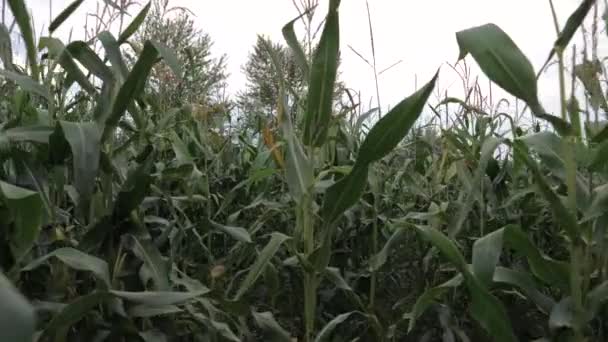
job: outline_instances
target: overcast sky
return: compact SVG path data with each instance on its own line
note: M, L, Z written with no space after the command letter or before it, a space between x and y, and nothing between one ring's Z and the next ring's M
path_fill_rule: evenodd
M383 107L391 106L414 91L416 75L420 85L428 81L440 66L442 71L438 87L438 92L462 96L462 85L445 62L456 63L458 51L455 35L457 31L491 22L496 24L506 31L530 59L536 70L540 68L552 46L555 36L548 0L369 0L376 47L378 69L381 70L402 59L401 63L380 76L380 93ZM214 42L213 53L228 55L229 84L231 92L242 89L246 81L241 69L256 39L256 34L263 34L282 42L281 27L298 14L291 0L170 0L171 5L188 7L196 16L195 21L200 28L211 35ZM343 0L340 8L342 57L341 78L349 87L361 92L366 103L375 95L373 72L358 56L349 49L349 45L371 60L371 52L365 0ZM555 67L541 77L540 88L541 98L548 110L556 110L558 88L556 82L557 76ZM93 11L97 0L85 0L85 5L79 12L78 18L72 18L58 33L65 36L70 29L74 27L74 38L78 38L82 31L85 13ZM27 4L32 8L37 27L48 26L50 0L28 0ZM580 0L555 0L560 23L564 25L568 17L579 4ZM72 0L53 0L53 14L57 14ZM327 9L327 0L320 0L317 17L322 19ZM496 88L494 94L501 95Z

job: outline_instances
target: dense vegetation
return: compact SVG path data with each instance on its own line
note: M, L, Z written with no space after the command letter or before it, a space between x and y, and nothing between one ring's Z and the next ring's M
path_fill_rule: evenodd
M212 58L212 38L195 28L187 9L169 7L168 1L152 1L127 23L124 13L132 1L104 1L86 40L63 42L52 35L84 1L75 0L50 23L49 35L36 39L24 0L6 0L26 48L26 64L14 60L10 25L0 25L0 94L0 341L455 341L606 341L608 337L608 133L604 59L597 54L599 36L598 3L584 0L562 28L555 19L557 38L544 68L557 61L560 114L547 113L538 99L537 74L526 56L499 26L488 24L456 32L465 98L428 103L441 71L385 114L378 107L367 110L339 79L340 0L331 0L319 32L312 24L316 1L303 1L300 16L283 28L286 46L260 36L244 69L249 86L232 100L226 93L226 57ZM464 59L474 61L488 78L528 108L512 115L502 111L508 100L494 102L483 95ZM565 53L579 29L586 45L568 61ZM300 40L293 25L302 21L307 31ZM424 110L431 114L423 125L419 119ZM584 26L586 17L592 20L591 35ZM118 35L105 30L118 26Z

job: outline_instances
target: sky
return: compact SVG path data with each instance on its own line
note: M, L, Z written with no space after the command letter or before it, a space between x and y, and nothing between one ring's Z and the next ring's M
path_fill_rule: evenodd
M537 71L542 66L556 37L548 0L369 0L378 72L400 61L397 65L379 76L380 101L384 110L396 104L430 79L437 69L441 68L439 82L431 101L435 102L447 93L450 96L463 96L462 83L447 63L456 64L458 49L455 32L488 23L498 24L508 34L528 57ZM291 0L169 0L170 6L185 6L193 12L198 27L209 34L214 42L213 53L218 56L225 53L228 57L229 91L233 93L244 88L246 79L241 70L259 34L265 35L276 41L282 41L281 27L299 14ZM348 87L360 93L365 107L373 100L372 107L376 105L374 75L373 71L350 47L356 50L368 60L372 59L366 0L342 0L340 8L340 26L342 61L340 77ZM27 0L39 31L48 26L49 7L52 3L52 16L57 14L72 0ZM539 89L541 101L549 111L557 111L558 97L557 68L552 68L540 78ZM85 0L83 7L56 34L66 37L71 30L72 37L77 40L82 33L85 14L94 11L97 0ZM581 0L554 0L559 22L562 27ZM320 0L316 16L320 20L327 12L328 0ZM505 93L493 85L493 98L500 98ZM486 92L489 82L481 75L480 81ZM303 25L296 26L298 34L303 34ZM468 57L468 65L474 65L472 58ZM478 70L474 68L474 75L478 75Z

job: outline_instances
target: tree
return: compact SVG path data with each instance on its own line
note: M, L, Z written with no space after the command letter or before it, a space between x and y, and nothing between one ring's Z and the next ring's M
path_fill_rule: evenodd
M211 51L213 43L210 35L195 27L191 14L187 9L179 7L168 8L168 0L156 0L137 37L137 42L141 43L147 40L153 40L163 44L174 52L183 69L182 79L178 80L166 64L158 64L154 69L149 84L153 89L160 107L164 109L181 106L188 103L195 103L210 108L225 101L222 97L222 91L225 87L227 76L225 54L217 58L212 57Z
M285 77L288 90L289 102L293 102L296 94L302 90L304 86L304 76L297 65L292 53L288 48L278 43L272 42L269 38L259 35L252 51L249 55L248 60L242 69L247 79L246 89L237 96L239 109L244 115L246 120L245 124L250 126L255 123L250 119L257 119L260 115L263 119L268 120L276 114L279 92L279 81L277 73L273 64L269 49L277 56L282 65L282 72Z

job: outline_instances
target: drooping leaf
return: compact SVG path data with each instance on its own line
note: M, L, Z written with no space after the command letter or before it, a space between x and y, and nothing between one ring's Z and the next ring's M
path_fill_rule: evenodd
M260 312L252 311L253 318L258 326L263 330L267 332L268 336L266 340L272 342L292 342L291 335L287 331L283 329L275 319L271 312Z
M21 33L21 36L25 43L28 64L31 70L32 78L36 84L39 80L39 72L37 51L34 39L34 34L33 27L30 20L30 15L27 10L24 0L8 0L9 6Z
M108 67L88 44L82 41L74 41L67 45L66 49L74 59L78 60L87 70L105 82L111 82L113 79L113 75L111 71Z
M120 46L118 42L111 33L107 31L102 31L104 32L99 33L98 38L102 44L105 50L107 59L109 60L114 70L115 75L117 78L126 79L128 76L128 69L124 61L122 54L120 50Z
M0 273L0 301L2 304L2 310L0 310L0 341L33 341L36 321L35 313L34 309L27 300L10 282L4 275Z
M450 226L449 237L456 237L461 231L465 222L469 215L476 201L481 202L483 201L483 194L478 185L482 183L484 177L485 177L488 164L494 155L497 148L504 140L493 137L489 137L482 143L478 165L470 184L467 189L464 190L466 198L454 220Z
M245 278L241 284L233 300L236 301L240 300L243 296L255 283L262 274L266 266L278 251L281 245L291 238L290 237L280 233L276 232L271 234L271 239L259 254L256 260L249 270Z
M38 193L0 181L0 199L4 199L7 206L13 222L13 229L9 241L14 258L18 261L22 259L30 250L37 239L40 232L42 221L43 203Z
M176 77L181 80L183 75L182 67L180 62L175 53L168 48L168 47L161 43L156 41L150 41L154 46L167 65L169 66Z
M139 237L132 235L128 235L124 237L127 242L127 245L140 260L143 261L149 271L154 282L154 289L158 291L166 291L170 289L169 278L169 267L168 263L164 258L150 237Z
M547 284L562 288L568 292L569 267L568 263L560 262L542 254L540 250L532 243L527 235L518 226L512 225L504 227L504 242L506 246L512 249L518 254L526 258L533 274L538 278Z
M570 211L565 206L558 196L556 192L551 188L546 179L539 169L537 162L533 160L527 152L527 149L521 143L515 142L515 152L526 164L531 171L537 186L540 193L549 204L555 217L571 239L576 240L579 238L579 227L577 221Z
M415 226L416 231L423 237L427 240L435 247L456 267L462 272L466 271L467 265L466 261L464 257L458 249L454 242L442 233L436 229L429 227L419 226Z
M553 331L566 328L570 329L574 327L576 323L574 304L571 297L566 297L554 306L550 314L549 319L549 328Z
M73 159L73 169L75 182L75 186L79 194L79 205L86 213L89 207L89 202L94 191L99 167L101 144L101 134L98 126L94 122L77 123L65 121L60 122L65 137L71 148Z
M370 259L370 269L373 271L377 271L385 264L392 249L396 247L401 241L404 237L408 229L400 227L396 229L380 251Z
M193 318L202 323L209 329L212 331L214 331L228 341L235 342L241 342L241 341L226 323L213 320L209 318L201 313L196 311L191 307L186 306L186 308Z
M463 278L462 274L459 274L442 284L432 288L427 289L422 295L418 297L413 307L411 312L406 315L409 318L408 333L414 329L416 321L430 306L432 304L447 292L451 289L458 287L462 284L464 278Z
M318 334L314 340L314 342L327 342L331 341L331 338L334 331L339 325L343 323L352 316L356 314L363 314L357 311L353 311L347 313L341 314L335 317L324 326Z
M301 45L295 33L294 24L304 16L308 14L308 11L301 14L301 15L287 23L282 29L282 33L285 40L287 44L291 49L295 59L302 72L303 75L305 75L304 80L307 82L310 74L310 69L307 58Z
M534 115L549 122L563 135L570 134L571 126L560 118L547 114L539 102L537 84L534 68L528 59L519 48L503 30L494 24L486 24L458 32L456 36L460 51L459 60L471 54L484 73L488 78L510 94L525 101Z
M120 35L118 40L119 46L126 42L132 35L136 33L139 28L143 23L151 7L152 2L151 1L146 5L142 9L134 19Z
M49 138L53 131L52 127L37 125L35 126L23 126L11 128L1 131L0 132L0 140L5 139L9 142L35 142L39 143L48 144L49 142Z
M604 281L604 282L598 285L590 291L587 295L587 303L589 303L590 307L589 311L594 318L598 313L606 302L608 301L608 281Z
M476 277L486 286L490 285L494 276L494 272L499 260L502 251L504 230L498 230L476 240L473 246L473 254L472 259L473 271Z
M41 37L39 41L39 48L47 48L50 57L57 60L61 66L67 73L67 77L75 81L85 90L92 95L96 95L97 93L95 88L91 83L78 65L77 65L69 51L65 48L64 44L59 39L51 37Z
M338 65L340 43L339 34L339 20L338 9L340 2L339 0L330 0L329 5L329 10L325 21L325 25L318 45L314 54L311 67L307 101L308 105L304 119L303 138L304 144L308 146L321 146L326 140L332 114L332 105Z
M593 6L596 0L583 0L577 9L571 14L566 23L566 24L560 33L554 44L554 47L549 55L548 60L550 60L555 55L557 48L562 50L566 49L571 40L578 29L582 24L585 18Z
M600 62L596 60L597 61L584 61L574 67L574 74L582 83L588 95L588 99L592 109L597 112L601 108L606 111L608 111L608 103L602 89L601 83L598 75L600 75L602 71Z
M53 19L49 26L49 32L53 33L65 20L71 16L84 1L85 0L74 0L71 4L66 7L58 16Z
M555 303L552 299L544 294L538 289L536 284L530 274L524 272L502 267L497 267L495 270L493 280L496 283L501 283L510 285L520 289L526 297L537 305L541 310L547 314L550 313Z
M204 295L210 292L209 288L197 291L185 292L159 291L146 291L140 292L118 291L109 291L110 294L117 297L128 301L132 303L143 305L150 307L159 307L182 304Z
M246 243L252 243L251 237L247 229L240 227L222 225L212 220L210 220L211 225L215 228L229 235L238 241Z
M107 300L112 298L111 294L107 292L93 292L93 293L81 296L76 299L63 308L58 314L56 314L44 329L40 340L44 340L63 341L67 340L67 334L71 326L79 321L83 318L93 309Z
M40 96L48 100L51 98L47 88L40 84L34 79L26 75L19 74L19 73L7 70L0 69L0 75L16 83L24 90Z
M73 248L66 247L57 249L50 253L49 253L42 257L32 261L29 264L22 268L22 271L30 271L38 267L44 263L50 258L55 257L70 267L77 270L91 272L105 285L106 289L110 289L111 286L109 268L107 262L91 255L82 252Z
M158 316L169 315L179 313L184 311L177 306L173 305L155 306L141 305L137 305L128 309L128 314L130 317L147 318Z
M469 273L465 273L465 281L472 297L470 310L472 315L488 333L495 338L495 341L502 342L515 342L519 340L515 335L510 320L502 303L486 288L483 285L476 277Z

